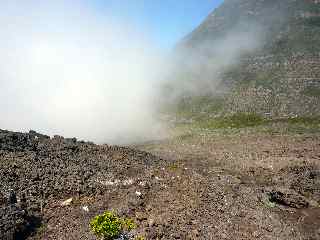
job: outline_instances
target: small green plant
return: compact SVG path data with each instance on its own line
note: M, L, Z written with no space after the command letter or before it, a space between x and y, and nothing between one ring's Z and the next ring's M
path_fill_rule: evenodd
M178 170L178 165L174 163L173 163L171 164L170 164L168 168L170 169L168 170L174 171Z
M117 217L113 212L107 211L100 215L99 215L93 218L90 223L90 227L93 233L99 237L104 239L107 240L112 240L120 236L120 234L124 232L125 231L129 231L137 227L133 220L128 218L125 219Z
M128 218L124 219L122 219L122 225L123 229L124 229L128 231L130 231L136 228L137 228L137 226L133 220Z
M275 208L276 207L276 203L272 201L271 200L270 198L266 198L264 202L267 207L271 208Z

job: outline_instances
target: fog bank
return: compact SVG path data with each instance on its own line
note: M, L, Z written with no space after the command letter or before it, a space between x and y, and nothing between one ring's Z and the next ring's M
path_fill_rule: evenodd
M129 143L159 138L164 134L163 127L157 119L154 97L157 93L159 64L161 65L159 52L152 48L147 39L147 33L138 32L131 26L126 23L120 23L109 17L97 16L89 6L81 1L74 3L63 1L9 1L5 0L0 2L0 7L3 13L0 17L1 36L0 41L0 128L18 131L26 131L33 129L51 135L57 134L69 137L75 137L100 143Z

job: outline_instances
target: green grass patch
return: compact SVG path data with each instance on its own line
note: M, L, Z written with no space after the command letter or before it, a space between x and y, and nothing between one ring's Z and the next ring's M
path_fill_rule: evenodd
M308 126L316 125L320 125L320 117L295 117L293 118L289 118L281 120L277 120L279 121L286 122L290 124L296 124Z
M198 122L197 125L202 128L211 129L232 128L239 128L252 127L260 125L265 123L267 121L258 115L253 113L236 113L236 114L229 116L210 119L203 121Z
M193 126L194 125L201 128L210 129L222 129L233 128L237 129L241 128L252 127L269 124L278 123L285 123L290 125L311 126L320 126L320 117L295 117L279 119L266 119L259 115L254 113L236 113L236 114L229 116L214 118L209 118L208 115L206 119L204 116L193 122Z
M305 18L303 21L303 23L309 25L313 26L320 27L320 17L318 16L312 16L314 17ZM316 13L314 14L318 14L320 13Z
M303 92L302 93L307 96L316 97L320 97L320 88L310 86L306 88L305 88Z

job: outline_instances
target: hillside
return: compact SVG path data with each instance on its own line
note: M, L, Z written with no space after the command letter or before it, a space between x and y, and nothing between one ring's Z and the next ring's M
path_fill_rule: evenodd
M237 112L254 112L278 117L302 115L318 115L320 109L320 2L316 0L226 0L221 6L212 12L202 24L178 44L177 48L178 62L174 77L181 83L197 89L185 93L184 97L192 96L185 104L192 103L193 96L208 96L215 99L222 98L223 106L219 107L219 111L224 113Z

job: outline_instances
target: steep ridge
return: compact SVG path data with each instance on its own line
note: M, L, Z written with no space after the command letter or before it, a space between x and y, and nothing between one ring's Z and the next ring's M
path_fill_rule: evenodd
M221 6L211 13L203 23L189 35L185 37L177 47L179 58L179 74L174 76L180 80L182 71L188 82L195 82L194 86L203 85L201 91L195 90L196 94L209 94L202 89L210 89L210 94L223 92L224 104L223 112L255 112L275 116L317 115L320 110L320 0L226 0Z

